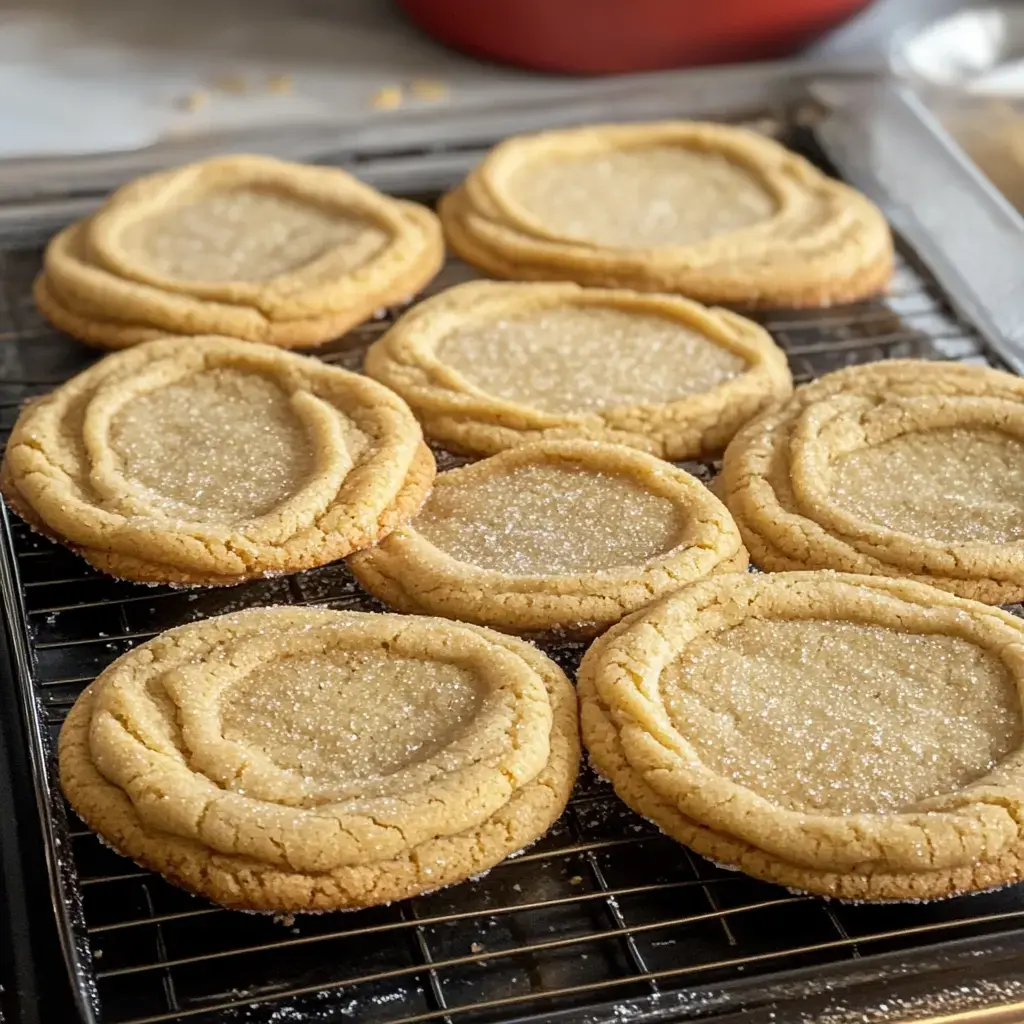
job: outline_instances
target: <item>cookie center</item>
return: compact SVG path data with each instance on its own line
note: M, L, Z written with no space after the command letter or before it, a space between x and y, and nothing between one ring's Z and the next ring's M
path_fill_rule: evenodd
M908 434L845 454L833 462L832 500L854 514L889 529L952 544L971 542L1005 543L1024 539L1024 445L1001 432L950 428Z
M421 535L454 558L485 569L516 575L571 575L641 564L674 548L684 524L675 504L620 476L563 466L527 465L497 476L466 480L460 476L441 478L414 526Z
M264 665L233 686L222 706L221 720L224 737L260 750L282 769L295 772L320 790L340 789L352 783L389 776L414 763L428 759L453 742L467 727L481 707L482 692L471 672L453 664L363 652L330 651L324 654L287 657Z
M842 814L900 811L923 799L955 791L983 775L1022 742L1020 699L1001 660L965 640L948 636L907 634L888 628L840 622L752 620L696 642L662 673L661 686L674 726L695 746L702 761L715 771L789 809Z
M257 282L301 268L330 249L339 249L346 260L342 270L353 269L367 262L386 244L386 234L359 215L313 206L276 193L254 189L239 189L208 194L134 223L123 232L120 241L125 250L135 258L167 277L198 282Z
M776 200L751 172L720 154L675 146L651 146L527 164L512 176L508 188L513 199L554 233L601 245L634 248L692 244L745 228L771 217L777 210Z
M603 307L568 306L537 311L462 329L443 338L438 347L438 358L487 394L552 414L594 413L609 408L641 404L660 404L710 389L742 372L746 361L697 332L667 318Z
M303 485L313 468L313 452L309 437L293 411L287 394L272 381L259 375L228 369L216 369L189 376L171 385L139 396L125 405L112 420L109 438L127 477L149 489L156 496L161 510L172 516L227 525L266 514Z

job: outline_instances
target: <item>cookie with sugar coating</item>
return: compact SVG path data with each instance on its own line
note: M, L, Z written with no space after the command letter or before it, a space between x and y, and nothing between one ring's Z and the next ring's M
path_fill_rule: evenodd
M539 837L562 814L578 770L579 747L574 690L559 667L523 641L472 626L439 620L316 609L266 608L223 616L171 630L119 659L81 695L62 728L59 745L60 784L76 812L117 851L187 889L233 908L279 912L331 910L377 905L435 889L479 874Z
M718 456L737 430L762 409L789 396L793 387L785 355L761 326L726 310L707 308L678 296L644 294L625 290L583 289L571 284L514 284L480 281L456 286L415 306L367 351L365 371L403 396L414 410L428 436L453 450L488 455L521 444L550 439L581 439L626 444L673 461Z
M424 206L384 196L340 169L306 166L255 155L216 158L142 178L121 187L92 217L72 225L51 239L34 292L39 310L59 328L101 348L123 348L149 340L156 334L218 334L290 348L320 345L371 317L377 309L409 299L438 272L445 256L438 218Z
M1024 623L1013 615L909 581L821 572L718 576L684 588L610 629L586 653L578 677L583 739L592 763L628 805L674 838L719 864L800 891L853 900L921 900L998 887L1024 878L1024 856L1015 811L1024 795L1021 691L1024 680Z
M229 338L165 338L108 357L24 409L5 449L0 485L13 508L35 527L79 553L106 573L143 582L219 585L326 564L378 540L417 511L429 490L436 468L413 415L399 397L368 378L305 357Z
M459 187L444 197L439 208L449 246L468 262L494 276L523 280L573 281L593 286L679 293L705 303L768 307L811 307L854 301L883 291L892 273L893 242L883 215L864 195L827 175L774 140L737 126L685 121L666 121L644 124L587 126L513 137L495 146Z

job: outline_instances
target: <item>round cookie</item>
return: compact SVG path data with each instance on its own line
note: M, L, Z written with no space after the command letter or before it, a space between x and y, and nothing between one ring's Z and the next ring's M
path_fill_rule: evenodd
M684 294L702 302L774 307L818 306L851 301L882 291L892 274L892 239L881 212L858 192L833 179L775 141L739 127L670 120L651 124L593 126L515 137L497 145L457 189L445 196L438 208L449 245L464 259L494 276L528 280L571 280L587 285Z
M580 288L571 284L505 284L479 281L456 286L408 311L366 354L366 372L395 390L412 406L427 435L451 449L476 454L491 454L523 443L550 438L580 438L626 444L673 461L718 456L738 428L769 403L786 398L793 387L785 356L762 327L725 310L706 308L680 297Z
M7 443L0 483L9 501L30 523L113 575L145 582L218 585L325 564L375 542L418 510L431 484L435 468L411 412L396 395L367 378L303 357L227 338L169 338L108 357L23 411Z
M578 769L579 745L573 687L556 665L529 644L477 627L424 618L292 608L268 608L233 614L174 629L117 660L79 697L60 734L60 784L76 812L119 852L187 889L233 908L278 912L326 910L378 905L476 876L541 836L565 808Z
M394 532L382 544L350 557L349 566L365 588L398 611L439 615L518 633L555 631L584 636L593 635L668 591L711 573L745 571L748 558L726 508L696 478L658 459L626 447L578 441L546 441L515 448L485 460L440 474L419 517Z
M200 335L214 333L288 347L317 346L370 317L376 309L408 299L434 276L443 263L443 243L438 219L423 206L385 197L339 169L294 165L265 157L239 156L218 158L140 179L118 190L92 218L72 225L50 241L35 294L40 310L58 326L102 347L125 347L149 339L148 331Z
M848 368L800 388L782 408L768 412L742 429L727 448L718 488L734 516L755 564L769 570L828 569L914 578L985 603L1008 603L1024 598L1024 444L1021 419L1024 380L986 368L916 361L893 361Z
M908 581L828 573L721 576L689 586L622 622L594 644L582 663L578 680L584 741L596 770L610 778L620 798L670 835L718 863L800 891L855 900L928 900L1002 885L1024 878L1024 854L1016 818L1024 792L1021 701L1024 676L1024 622L1006 613Z

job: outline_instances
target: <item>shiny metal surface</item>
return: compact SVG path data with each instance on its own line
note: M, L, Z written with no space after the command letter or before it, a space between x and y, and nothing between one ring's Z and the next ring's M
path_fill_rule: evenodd
M999 4L972 5L955 13L941 17L922 28L897 33L892 43L891 60L893 69L928 86L961 90L974 95L997 95L1024 96L1024 4L1008 2Z
M887 44L889 68L907 81L930 112L986 177L1018 211L1024 212L1024 4L1017 2L990 3L974 2L950 13L937 10L930 20L910 19L894 30Z

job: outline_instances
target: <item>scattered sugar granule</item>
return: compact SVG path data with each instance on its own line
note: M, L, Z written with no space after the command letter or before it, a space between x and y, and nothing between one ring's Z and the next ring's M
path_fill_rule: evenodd
M267 81L267 88L269 92L280 94L288 94L292 92L294 87L293 75L286 73L274 75L269 77Z
M214 83L214 87L223 92L234 94L242 94L247 92L249 88L248 80L243 76L238 74L229 74L217 78Z
M433 102L440 102L448 98L450 91L448 87L444 82L433 79L415 79L410 84L410 92L417 99Z
M400 86L396 85L390 85L379 90L371 97L370 104L373 109L382 110L391 110L396 109L402 105L404 99L403 92Z
M209 104L210 98L209 93L204 90L194 90L186 95L181 101L181 108L188 112L196 112L205 108Z

